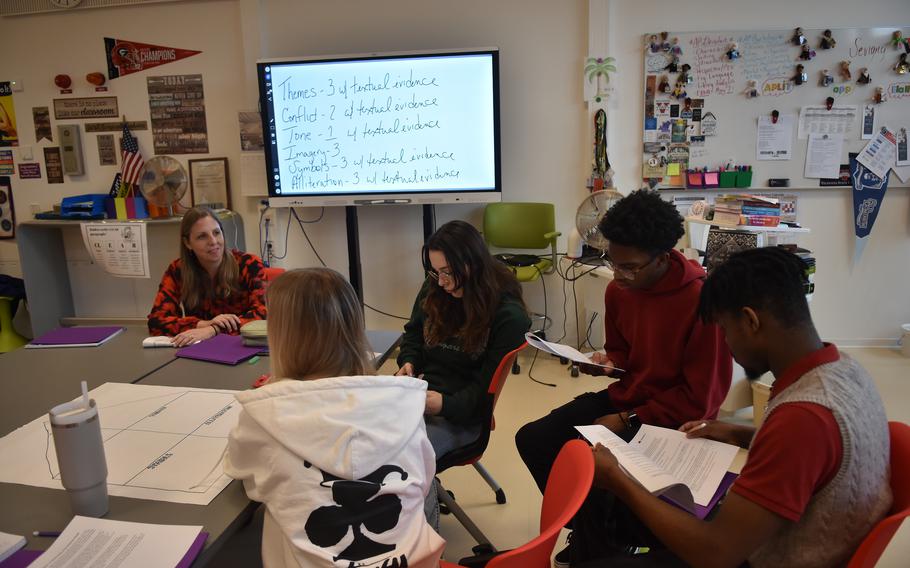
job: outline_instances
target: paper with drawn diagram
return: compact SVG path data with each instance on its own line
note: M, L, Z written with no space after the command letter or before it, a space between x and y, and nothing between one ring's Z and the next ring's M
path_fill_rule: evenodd
M207 506L232 480L223 473L222 463L229 433L239 420L240 404L233 398L236 391L114 383L106 383L89 392L98 405L108 470L108 491L110 495ZM54 442L47 415L43 415L0 439L0 455L5 456L0 465L0 482L62 489Z
M84 243L93 261L113 276L133 278L150 278L146 224L141 222L125 222L121 223L99 222L97 223L82 223L81 227Z

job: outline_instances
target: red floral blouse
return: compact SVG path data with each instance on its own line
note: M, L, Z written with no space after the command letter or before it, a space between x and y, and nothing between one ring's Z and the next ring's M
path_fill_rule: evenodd
M195 328L200 320L209 320L220 314L237 314L243 324L253 320L266 319L263 278L264 265L259 257L236 250L231 250L239 266L239 285L242 293L212 300L207 299L193 311L184 311L181 298L181 260L177 259L169 265L163 277L151 311L148 316L148 326L151 336L161 335L174 336L181 332Z

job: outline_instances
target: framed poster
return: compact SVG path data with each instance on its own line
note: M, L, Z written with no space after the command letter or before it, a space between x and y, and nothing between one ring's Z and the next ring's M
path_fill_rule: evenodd
M207 205L213 208L231 208L228 168L227 158L210 158L208 159L189 160L191 199L192 206Z
M13 198L10 177L2 176L0 179L0 239L11 239L15 237L15 215L13 205Z

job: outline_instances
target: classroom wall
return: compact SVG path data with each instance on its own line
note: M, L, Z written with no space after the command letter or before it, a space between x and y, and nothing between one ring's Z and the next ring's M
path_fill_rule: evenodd
M861 27L906 28L910 21L910 4L905 0L881 0L859 3L843 0L811 0L805 1L769 0L758 2L707 0L674 1L666 0L592 0L592 4L606 4L607 26L592 22L592 34L606 33L610 55L616 57L619 71L614 80L617 91L611 104L609 142L611 161L617 171L617 185L624 190L640 186L643 109L642 47L644 34L664 31L710 31L715 30ZM800 244L814 251L818 260L817 287L811 306L814 319L824 339L842 344L863 345L893 345L901 324L910 321L910 189L890 188L860 264L853 265L852 197L849 188L815 189L795 192L799 195L799 221L813 232L800 238ZM754 132L745 132L744 136L755 136Z
M149 120L145 76L202 72L204 76L210 155L229 157L233 207L244 216L248 249L257 250L258 199L240 196L237 110L256 107L252 65L258 57L494 46L501 48L502 123L504 200L550 201L556 204L558 229L568 235L591 166L589 111L582 100L581 67L590 47L603 42L620 67L612 82L617 89L610 103L610 157L623 193L638 187L642 119L641 34L662 29L683 30L893 25L894 21L910 22L906 0L880 0L860 6L844 1L742 2L695 0L689 2L597 0L517 0L445 2L441 0L411 0L323 2L292 0L200 0L0 19L0 51L11 55L0 62L0 78L24 81L26 91L14 94L20 131L39 157L31 122L31 106L48 106L55 94L51 79L55 73L69 72L80 89L85 72L104 69L102 37L109 36L203 51L201 55L109 82L127 117ZM819 259L818 289L811 309L824 337L845 343L892 344L899 324L910 321L910 303L907 299L910 197L907 189L890 190L862 262L853 268L850 195L846 189L800 191L801 221L814 231L802 243L816 251ZM359 209L366 302L388 312L406 316L422 276L418 258L422 232L419 206L386 206ZM59 185L13 179L19 221L28 218L31 202L46 210L64 195L106 190L116 169L98 167L93 137L85 145L88 176ZM319 222L306 226L313 244L330 266L348 272L343 210L330 208ZM286 257L275 264L291 268L319 263L296 224L290 230ZM462 217L480 226L482 206L446 205L437 207L437 223ZM547 278L549 310L561 332L562 295L556 275ZM18 256L13 242L0 240L0 271L14 272ZM282 210L272 236L277 254L283 254L287 213ZM367 311L368 326L395 329L401 322ZM543 301L540 283L525 286L529 304L538 309ZM151 154L150 131L137 133L147 159ZM317 219L319 209L302 209L301 219ZM602 286L587 294L599 295Z
M186 167L188 159L226 156L229 160L231 182L238 182L239 131L236 114L243 104L242 48L236 0L213 0L133 6L0 18L0 81L19 80L25 89L13 94L20 144L13 152L18 165L24 147L30 147L41 168L43 178L34 180L12 179L17 222L30 219L32 203L40 210L49 210L65 196L87 193L107 193L119 166L100 166L95 133L81 132L85 175L76 177L65 176L64 184L47 184L42 147L58 145L53 108L53 98L101 96L117 96L120 113L130 120L150 120L146 80L147 76L202 73L210 154L174 156ZM98 93L83 79L88 72L107 72L103 40L105 36L199 51L203 53L173 63L108 81L109 93ZM36 143L31 109L36 106L49 106L55 141ZM18 254L14 240L0 240L0 272L18 274ZM52 82L57 73L69 74L73 81L73 95L61 95ZM134 131L146 161L153 156L151 130ZM83 125L87 122L113 121L117 119L59 121ZM177 252L177 240L172 243L175 257ZM121 134L115 131L115 145Z

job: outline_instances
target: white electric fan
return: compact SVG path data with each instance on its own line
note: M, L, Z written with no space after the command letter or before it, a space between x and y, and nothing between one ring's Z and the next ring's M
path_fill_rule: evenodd
M179 161L169 156L155 156L145 163L139 179L139 187L145 199L151 204L163 209L167 209L170 216L174 214L174 207L185 195L188 185L188 180L185 169Z
M600 222L608 210L619 200L624 196L613 188L593 192L580 203L576 213L575 226L568 237L568 248L566 256L570 258L579 258L582 254L582 245L586 244L590 247L600 250L605 250L608 244L598 228Z

